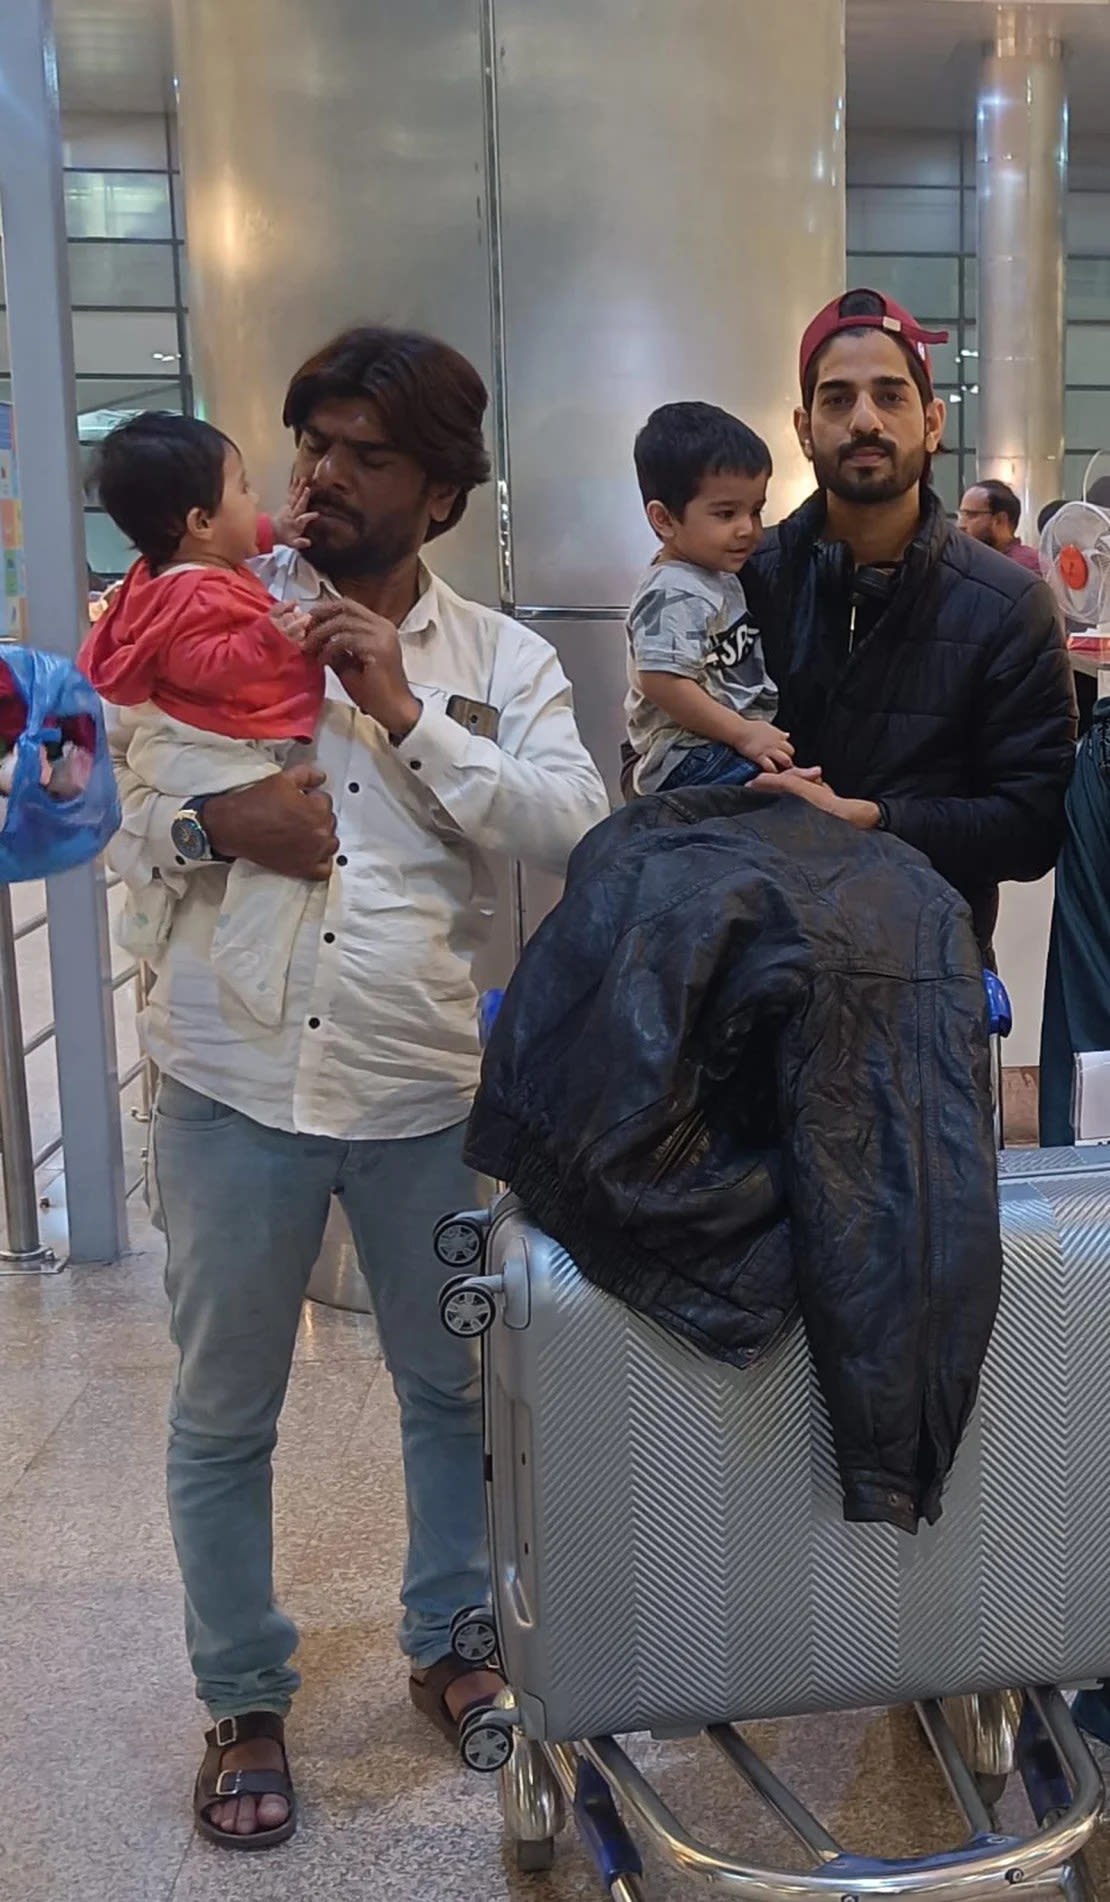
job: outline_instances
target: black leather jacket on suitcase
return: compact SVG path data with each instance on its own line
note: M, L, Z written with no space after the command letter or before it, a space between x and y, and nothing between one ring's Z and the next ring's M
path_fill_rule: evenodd
M640 800L596 829L574 853L564 898L527 946L493 1031L467 1139L467 1162L510 1185L591 1280L713 1355L743 1366L769 1348L800 1305L831 1418L849 1519L886 1521L908 1530L939 1515L941 1491L972 1406L1000 1292L1000 1239L981 963L966 907L916 852L886 834L860 833L800 802L717 788Z

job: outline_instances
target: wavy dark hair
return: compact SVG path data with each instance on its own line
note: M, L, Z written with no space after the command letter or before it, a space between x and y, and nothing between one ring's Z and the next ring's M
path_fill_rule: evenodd
M470 492L490 478L490 462L481 427L489 400L485 384L472 364L448 344L418 332L363 325L344 331L300 367L289 384L282 419L298 439L322 400L370 397L393 446L419 464L429 482L455 488L458 492L448 517L429 526L429 540L450 530L462 519Z

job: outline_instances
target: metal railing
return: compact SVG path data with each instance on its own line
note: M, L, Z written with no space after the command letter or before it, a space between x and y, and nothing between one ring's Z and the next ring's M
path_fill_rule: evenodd
M36 1151L34 1147L26 1074L26 1059L57 1038L57 1027L54 1018L30 1036L25 1038L21 1012L17 945L47 928L47 911L43 909L15 926L10 887L0 885L0 1166L7 1225L7 1248L0 1248L0 1273L57 1273L59 1265L53 1250L42 1243L37 1172L63 1149L63 1136L58 1134ZM117 1079L120 1098L137 1079L141 1086L140 1106L131 1112L135 1121L151 1121L155 1074L149 1059L142 1055ZM150 978L148 968L134 961L109 979L113 995L133 985L137 1012L147 1003ZM108 893L121 883L118 876L110 875L105 882Z

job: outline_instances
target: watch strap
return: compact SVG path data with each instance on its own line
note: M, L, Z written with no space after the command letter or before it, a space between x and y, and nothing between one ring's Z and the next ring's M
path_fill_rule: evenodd
M232 859L216 850L207 831L204 820L204 809L210 798L217 796L213 794L190 796L183 804L180 810L192 816L196 823L204 833L208 846L208 855L211 861L218 863L233 863Z

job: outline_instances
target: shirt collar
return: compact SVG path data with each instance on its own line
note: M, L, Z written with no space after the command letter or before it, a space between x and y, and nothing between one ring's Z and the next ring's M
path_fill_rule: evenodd
M421 560L419 567L419 595L413 607L400 625L399 633L406 636L421 636L434 631L440 618L439 587L438 579ZM300 590L305 597L316 599L323 595L338 597L339 591L332 580L301 556Z
M438 580L421 560L419 567L419 594L415 604L400 626L399 632L406 636L421 636L433 631L439 618Z

